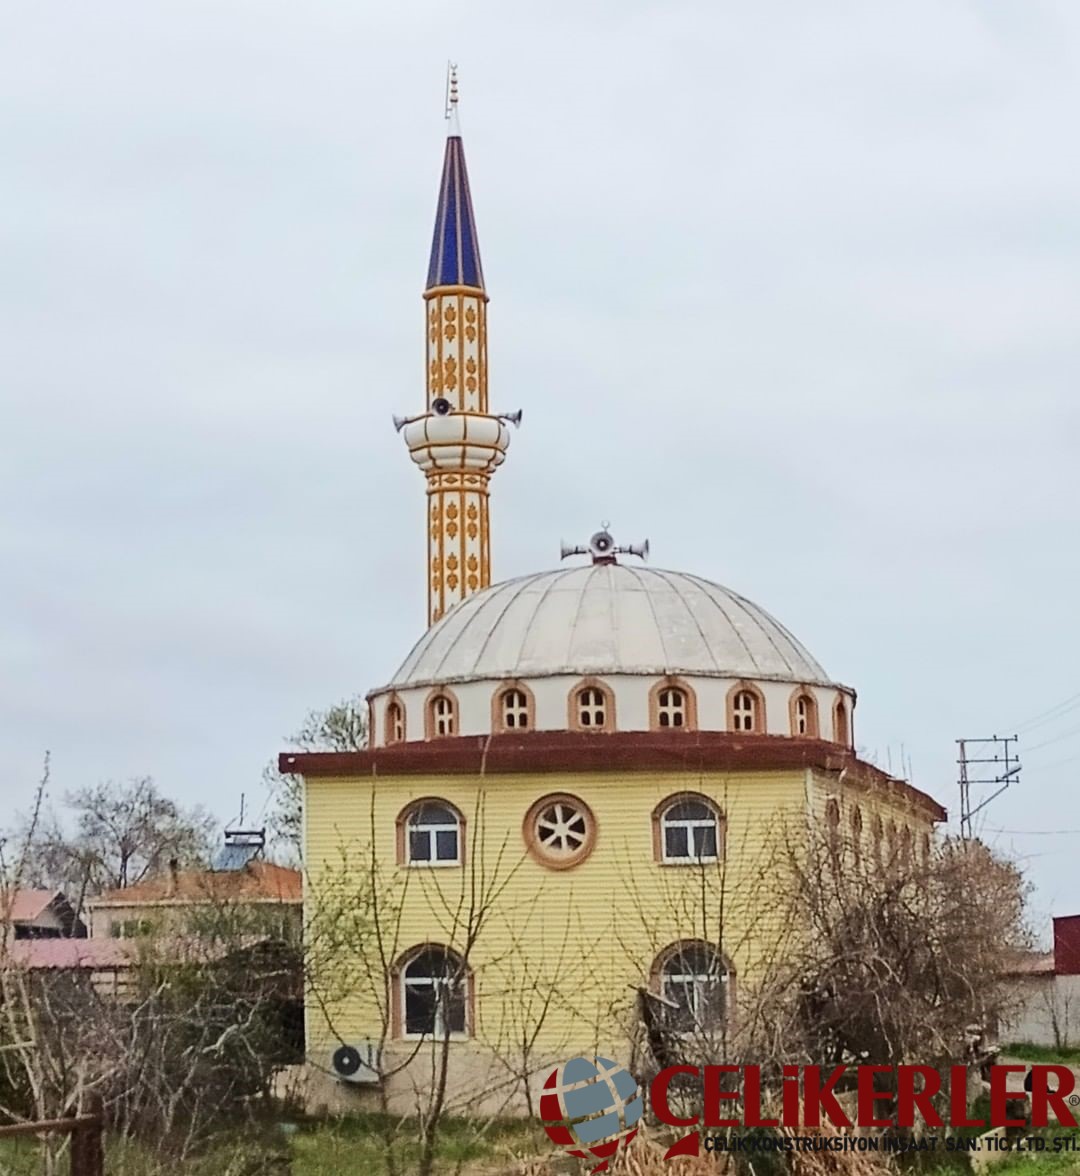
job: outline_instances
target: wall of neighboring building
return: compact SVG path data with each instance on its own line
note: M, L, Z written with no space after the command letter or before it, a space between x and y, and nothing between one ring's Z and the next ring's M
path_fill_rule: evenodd
M230 909L258 912L259 925L268 932L290 940L297 939L302 921L302 909L300 903L288 903L271 900L249 901L237 900L215 904L209 901L202 903L184 899L124 904L116 901L90 904L90 932L93 937L130 938L156 933L181 934L191 931L194 920Z
M1059 975L1045 973L1016 979L1016 1010L1012 1018L1001 1027L1000 1036L1003 1042L1018 1042L1050 1047L1080 1047L1080 975Z
M1055 917L1053 921L1055 972L1062 976L1080 976L1080 915Z

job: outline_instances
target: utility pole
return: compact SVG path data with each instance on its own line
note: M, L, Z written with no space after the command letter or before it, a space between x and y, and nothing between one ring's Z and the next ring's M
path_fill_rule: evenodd
M962 839L973 838L973 818L994 799L1007 789L1012 782L1018 779L1021 767L1016 748L1018 736L1002 737L994 736L987 738L957 740L959 754L960 826ZM997 786L995 791L974 805L971 796L971 785Z

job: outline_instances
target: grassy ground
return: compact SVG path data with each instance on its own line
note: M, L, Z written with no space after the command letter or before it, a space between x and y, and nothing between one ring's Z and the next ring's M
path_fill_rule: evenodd
M377 1172L381 1170L387 1130L393 1138L392 1149L402 1173L414 1171L419 1155L418 1131L415 1124L376 1115L357 1115L331 1123L300 1130L291 1137L294 1176L353 1176L357 1173ZM486 1128L469 1120L447 1120L439 1146L440 1169L448 1172L497 1169L500 1163L546 1151L542 1132L535 1123L521 1120L495 1121Z
M1080 1047L1062 1049L1023 1043L1012 1043L1002 1047L1001 1054L1031 1063L1062 1064L1073 1066L1080 1066Z
M1068 1129L1053 1127L1039 1130L1033 1133L1035 1137L1045 1139L1047 1151L1024 1152L1014 1151L1000 1163L988 1169L989 1176L1080 1176L1080 1151L1064 1150L1054 1152L1054 1146L1064 1146L1054 1142L1061 1140L1072 1140L1072 1146L1080 1148L1080 1128Z
M263 1176L286 1171L290 1159L292 1176L355 1176L383 1171L384 1147L389 1136L397 1170L403 1176L415 1171L420 1152L416 1123L372 1115L356 1115L343 1120L298 1125L293 1132L272 1129L256 1144L237 1139L224 1142L211 1153L182 1164L156 1159L148 1150L132 1142L110 1138L106 1158L106 1176ZM486 1125L467 1120L447 1120L439 1145L437 1171L448 1173L494 1173L518 1158L547 1153L543 1133L536 1124L522 1120L497 1121ZM41 1169L40 1144L34 1140L0 1140L0 1176L39 1176ZM59 1170L66 1173L67 1159L62 1162Z

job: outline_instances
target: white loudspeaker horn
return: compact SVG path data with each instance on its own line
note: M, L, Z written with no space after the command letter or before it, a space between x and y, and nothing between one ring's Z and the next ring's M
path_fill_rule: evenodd
M649 541L646 539L641 545L629 545L626 549L627 553L637 556L644 560L648 560L649 550Z
M499 419L504 420L514 425L516 428L520 426L523 415L523 413L520 409L512 413L499 414Z
M569 556L579 554L588 554L588 550L580 546L567 545L564 541L560 541L560 559L565 559Z
M409 419L399 415L395 414L392 418L395 430L400 433L404 426L409 423Z

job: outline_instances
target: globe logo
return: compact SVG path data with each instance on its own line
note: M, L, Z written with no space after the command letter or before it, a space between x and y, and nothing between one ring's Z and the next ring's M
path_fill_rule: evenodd
M539 1106L540 1116L550 1139L575 1157L602 1161L590 1171L595 1173L607 1170L611 1158L636 1135L643 1110L643 1102L635 1080L629 1072L610 1059L574 1057L553 1070L544 1083Z

